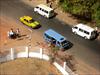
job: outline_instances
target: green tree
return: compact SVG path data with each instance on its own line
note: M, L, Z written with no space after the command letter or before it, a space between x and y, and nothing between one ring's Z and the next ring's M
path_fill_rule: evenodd
M80 17L85 18L83 19L87 21L87 19L91 21L95 21L97 26L100 27L100 0L59 0L59 6L61 6L61 8L62 8L64 12L68 12L72 14L77 15L77 17Z
M96 22L96 26L100 27L100 3L98 2L96 2L91 8L93 12L92 13L92 20L94 20Z

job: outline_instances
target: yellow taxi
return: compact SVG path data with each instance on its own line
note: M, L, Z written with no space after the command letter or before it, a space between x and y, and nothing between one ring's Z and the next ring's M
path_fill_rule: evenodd
M34 20L33 19L32 17L28 16L22 16L24 17L20 17L20 21L24 24L30 27L35 28L39 27L40 26L39 22L38 22Z

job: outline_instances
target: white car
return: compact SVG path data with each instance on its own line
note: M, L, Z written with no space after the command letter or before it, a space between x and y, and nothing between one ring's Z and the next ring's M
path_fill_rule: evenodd
M86 25L82 24L78 24L72 27L72 32L85 38L86 39L92 39L96 37L97 35L97 34L96 30Z
M39 4L41 5L37 5L34 9L34 12L36 12L41 15L47 18L49 18L53 16L54 16L54 10L51 8L43 4Z

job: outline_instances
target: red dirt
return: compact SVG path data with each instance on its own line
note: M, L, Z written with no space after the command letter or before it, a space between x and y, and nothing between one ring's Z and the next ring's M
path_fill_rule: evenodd
M24 59L20 60L20 59L12 61L6 63L2 63L2 65L0 62L0 75L5 75L3 74L9 75L13 75L11 74L16 75L22 75L22 74L26 75L30 74L28 75L35 75L35 73L40 75L44 75L42 74L46 75L50 73L58 75L61 75L61 73L52 65L48 62L44 61L39 62L40 60L39 61L36 59L34 59L36 63L34 64L36 65L32 64L31 64L33 60L32 58L32 61L30 57L29 59ZM0 56L6 55L7 51L8 52L11 47L27 46L29 45L27 45L29 41L26 37L28 36L23 36L22 39L22 40L15 39L13 40L14 39L10 39L7 37L7 33L12 27L15 31L17 28L20 28L22 36L23 35L27 35L30 34L30 31L26 28L24 26L20 26L16 25L19 23L14 22L16 21L11 18L5 17L4 15L0 15ZM39 32L32 34L32 37L36 38L34 39L36 40L32 39L31 42L32 47L34 47L36 44L36 42L40 42L43 41L41 37L39 36L41 35L36 35L40 33ZM44 67L42 70L40 67L41 66ZM45 62L43 63L41 65L41 62ZM39 71L37 70L35 69L39 69ZM20 66L17 65L20 64ZM19 63L22 62L24 63ZM39 65L40 65L40 66L36 66ZM8 50L6 50L7 48ZM27 61L28 60L30 61ZM20 62L17 62L18 61ZM26 61L28 62L25 62ZM27 64L24 64L25 63ZM23 71L24 70L26 71Z

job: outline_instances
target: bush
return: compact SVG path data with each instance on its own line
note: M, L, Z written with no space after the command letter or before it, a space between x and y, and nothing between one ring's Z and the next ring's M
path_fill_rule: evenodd
M81 20L90 21L95 21L96 22L96 26L100 27L100 1L98 0L59 0L59 5L63 10L64 12L68 12L72 14L77 15L79 17L80 16L81 17L80 20L83 16L84 19Z

